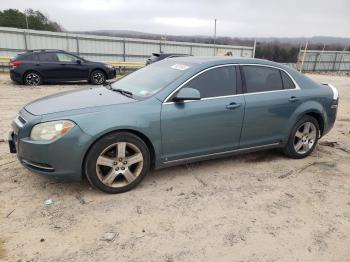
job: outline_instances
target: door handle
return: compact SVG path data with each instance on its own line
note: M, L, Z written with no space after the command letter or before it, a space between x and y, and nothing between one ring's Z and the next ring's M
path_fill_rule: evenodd
M241 106L241 105L242 104L233 102L229 104L226 106L226 109L232 110Z
M288 101L291 102L296 102L300 100L296 97L294 96L293 96L289 98Z

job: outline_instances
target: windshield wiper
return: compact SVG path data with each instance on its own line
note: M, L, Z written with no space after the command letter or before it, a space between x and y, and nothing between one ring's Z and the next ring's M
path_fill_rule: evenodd
M133 98L133 93L129 91L121 89L114 89L112 86L113 83L117 82L117 80L115 81L110 82L106 82L102 85L104 86L108 89L112 91L118 92L125 96L132 98Z

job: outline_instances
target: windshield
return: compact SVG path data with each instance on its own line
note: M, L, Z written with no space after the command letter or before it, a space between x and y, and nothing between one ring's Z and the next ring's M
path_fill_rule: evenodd
M138 70L128 75L116 82L112 84L112 89L120 89L131 92L134 96L145 97L151 96L174 81L188 70L190 67L189 63L184 64L183 62L167 61L161 61L156 63L155 63Z

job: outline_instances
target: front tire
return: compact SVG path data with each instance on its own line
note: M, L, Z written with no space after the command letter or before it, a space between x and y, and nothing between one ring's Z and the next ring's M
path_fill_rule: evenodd
M284 147L284 152L288 157L298 159L304 158L311 154L317 144L320 133L320 128L318 122L313 116L306 115L300 119L294 126L291 133L287 144L285 148Z
M119 132L107 135L96 142L89 151L86 158L84 167L86 176L90 184L104 192L109 193L122 193L130 190L140 183L150 170L150 154L147 145L137 136L133 134L124 132Z
M99 85L103 84L106 80L106 75L103 71L99 70L95 70L91 73L90 78L90 83L94 84L95 85Z
M28 72L24 75L23 82L26 85L33 86L37 86L42 84L42 78L40 74L36 72Z

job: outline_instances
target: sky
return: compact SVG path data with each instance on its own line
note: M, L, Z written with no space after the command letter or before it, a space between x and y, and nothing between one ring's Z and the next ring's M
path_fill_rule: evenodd
M217 18L217 35L235 37L298 37L323 36L350 37L350 0L258 0L128 0L9 0L0 0L0 9L15 8L23 11L28 8L38 9L69 31L112 30L129 30L169 35L214 35L214 19Z

